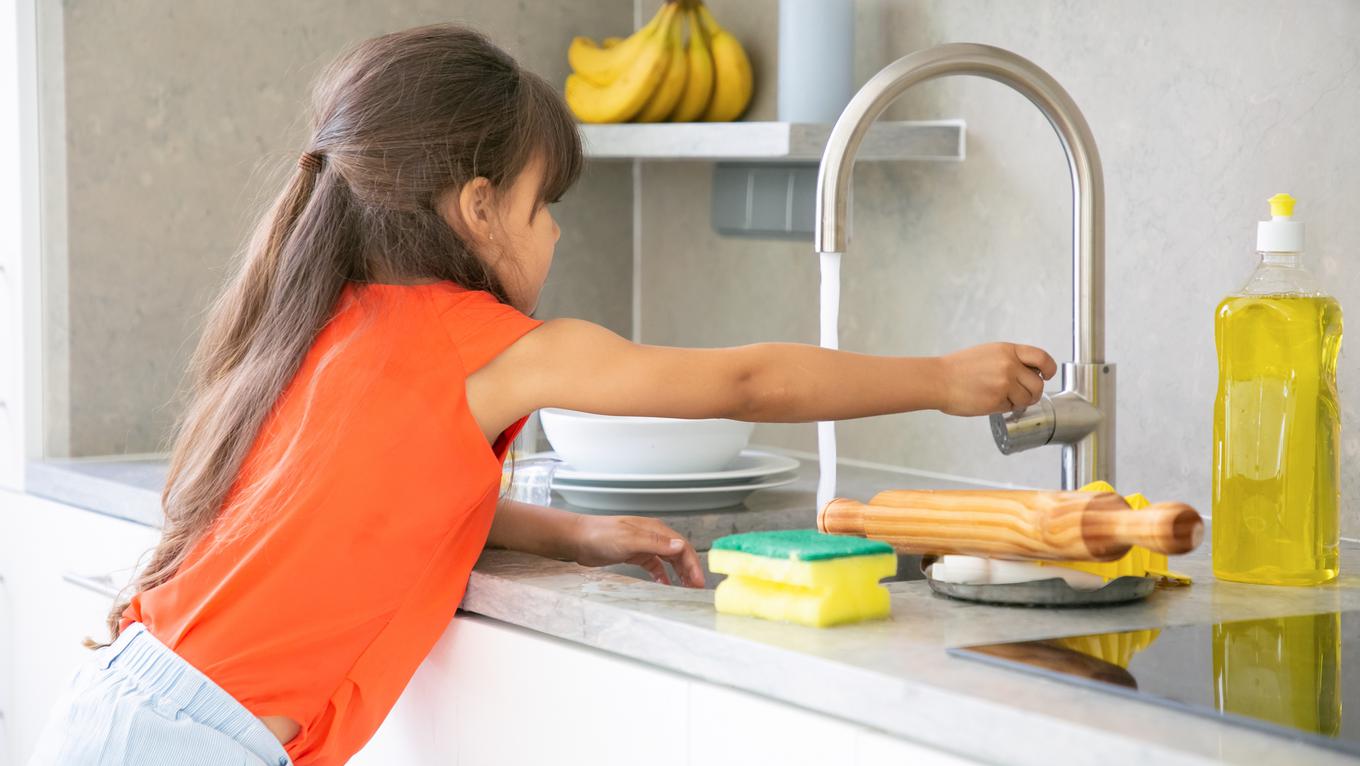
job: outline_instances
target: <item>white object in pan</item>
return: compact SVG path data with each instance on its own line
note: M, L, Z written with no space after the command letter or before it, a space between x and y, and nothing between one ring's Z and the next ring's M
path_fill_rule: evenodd
M1094 589L1102 587L1106 579L1090 573L1061 567L1045 567L1034 563L1002 560L971 556L946 555L930 567L929 577L944 582L963 584L1008 584L1060 578L1076 589Z

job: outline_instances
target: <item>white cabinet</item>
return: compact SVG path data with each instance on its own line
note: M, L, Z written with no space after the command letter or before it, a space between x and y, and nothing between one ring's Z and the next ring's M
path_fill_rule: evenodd
M8 638L12 663L10 708L6 717L11 763L24 764L53 704L79 664L91 654L81 643L87 635L101 642L109 640L104 620L114 602L109 588L121 588L129 580L139 558L160 540L157 529L36 498L0 490L0 529L5 530L5 585L10 604Z
M858 766L889 766L897 764L911 764L911 766L975 766L978 762L957 756L870 730L861 730L856 737L856 754L854 762Z
M708 766L743 766L766 763L788 766L825 766L829 764L845 764L857 766L886 766L894 764L911 764L915 766L968 766L974 762L922 745L746 692L701 682L692 682L689 696L691 725L689 732L690 763Z
M19 488L22 484L23 467L27 453L38 451L37 439L29 436L38 434L38 365L40 269L39 201L42 197L39 182L37 29L34 16L39 4L33 0L0 3L0 487Z
M796 766L803 764L839 764L849 762L859 727L748 693L704 683L694 683L690 691L691 725L688 735L692 762L718 766L746 766L750 764L766 763Z
M686 765L687 681L682 677L483 618L460 614L451 624L413 678L383 726L366 747L350 761L351 766L384 766L391 764L457 766L511 766L547 764L554 766L635 766L642 761L655 766Z
M939 751L763 697L701 681L475 615L459 613L429 655L376 735L350 762L351 766L488 766L552 765L633 766L640 763L681 766L748 766L768 763L783 766L878 766L901 763L917 766L965 766L971 762Z
M13 640L14 623L13 623L9 584L7 574L8 569L4 564L4 550L10 537L10 530L6 518L7 514L0 514L0 766L8 766L11 762L10 756L12 745L8 736L10 718L14 709L13 674L15 663Z

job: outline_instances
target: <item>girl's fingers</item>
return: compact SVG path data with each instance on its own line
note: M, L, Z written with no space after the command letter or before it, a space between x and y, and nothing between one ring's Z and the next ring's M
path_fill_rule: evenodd
M1020 411L1029 407L1033 403L1034 398L1030 391L1023 385L1018 382L1012 384L1008 397L1015 409L1012 411Z
M671 581L660 558L656 556L651 556L644 560L640 565L651 574L654 580L666 585L670 585Z
M1026 366L1034 368L1045 380L1050 379L1057 373L1057 364L1048 353L1037 347L1016 344L1014 347L1016 356Z
M662 522L652 518L638 517L630 520L632 531L628 541L630 549L636 554L646 557L664 572L662 560L669 562L681 582L692 587L702 587L704 580L703 571L693 547L680 535ZM664 582L670 585L670 577L665 577Z
M684 549L686 544L682 537L658 522L659 530L640 527L635 528L630 541L632 548L635 552L648 553L658 556L667 557L675 555Z
M667 557L667 559L680 578L683 584L689 587L702 588L704 584L704 573L698 559L697 552L687 542L680 553Z
M704 582L703 568L699 563L697 553L692 546L678 533L658 520L648 519L659 540L664 541L665 549L656 553L669 562L682 584L691 587L702 587ZM676 541L680 542L678 546L674 545Z
M1024 388L1030 396L1029 403L1032 404L1037 401L1042 396L1044 387L1044 382L1037 371L1032 368L1027 368L1019 372L1018 381Z

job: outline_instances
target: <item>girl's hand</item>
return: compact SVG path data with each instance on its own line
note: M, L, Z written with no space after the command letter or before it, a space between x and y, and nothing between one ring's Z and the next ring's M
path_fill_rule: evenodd
M962 350L939 358L943 369L940 411L951 415L968 416L983 415L1023 409L1039 401L1043 392L1044 381L1056 375L1056 364L1050 355L1038 348L1008 343L993 343Z
M704 573L694 548L677 533L660 521L652 518L624 516L582 516L578 517L575 539L575 561L586 566L600 566L619 563L629 563L646 569L657 582L670 585L671 581L662 560L669 562L684 586L699 588L704 587Z

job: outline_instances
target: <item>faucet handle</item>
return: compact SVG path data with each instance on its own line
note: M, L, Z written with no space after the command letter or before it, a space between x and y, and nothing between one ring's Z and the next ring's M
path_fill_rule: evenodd
M995 442L1002 454L1008 455L1046 445L1051 443L1057 424L1054 405L1050 396L1044 395L1039 402L1027 408L1007 413L994 414L990 416L990 425Z
M1084 397L1070 390L1065 390L1053 395L1044 395L1038 403L1020 411L992 415L990 419L991 429L997 445L1002 453L1008 455L1049 444L1074 444L1096 429L1103 417L1102 413Z

